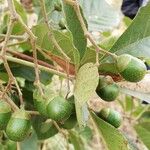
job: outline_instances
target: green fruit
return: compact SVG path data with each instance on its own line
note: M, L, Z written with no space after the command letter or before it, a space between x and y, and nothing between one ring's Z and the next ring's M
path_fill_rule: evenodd
M70 103L65 99L62 97L58 96L56 97L48 103L47 109L48 115L50 118L56 121L62 121L67 119L72 113L73 107L71 103Z
M0 130L4 130L6 127L9 120L11 116L11 108L10 107L5 101L1 100L0 101Z
M46 117L48 117L47 112L47 105L49 101L46 99L42 97L44 96L41 96L41 92L40 94L39 89L35 89L33 94L34 100L34 105L38 112L42 115Z
M110 101L114 101L117 97L119 94L119 87L114 83L112 84L105 85L104 87L103 87L99 89L97 87L96 91L97 95L102 99L109 102Z
M61 127L65 129L70 129L74 128L77 123L77 119L75 114L72 114L65 122L60 124L60 128Z
M31 126L30 120L30 116L25 110L19 109L21 110L18 110L12 114L12 116L9 121L6 128L6 133L9 139L13 141L21 141L25 139L25 138L28 134L30 130Z
M59 26L62 30L65 29L66 29L66 21L63 17L59 22Z
M127 54L123 54L123 55L118 56L116 65L118 69L119 72L124 79L131 82L137 82L141 81L144 77L146 73L146 65L139 59Z
M47 112L47 101L43 99L37 99L39 100L35 99L34 98L34 103L35 107L41 115L46 116L44 117L48 117Z
M62 6L60 0L56 0L56 2L54 4L54 10L58 11L62 11Z
M122 119L120 114L118 114L120 113L112 109L108 108L103 108L98 114L98 116L104 120L112 125L117 128L121 125Z

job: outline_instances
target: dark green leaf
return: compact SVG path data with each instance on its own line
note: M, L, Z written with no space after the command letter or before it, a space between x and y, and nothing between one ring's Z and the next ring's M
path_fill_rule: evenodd
M79 50L80 56L82 58L86 50L87 42L87 40L84 34L84 32L82 28L79 20L73 7L73 6L70 5L64 2L63 5L63 7L66 19L68 29L71 31L73 37L73 41L76 48ZM81 7L80 9L81 13L83 18L84 18L85 23L86 25L86 21L83 15Z
M36 116L32 118L32 125L39 140L43 140L51 137L58 133L58 131L56 127L54 126L52 122L44 122L47 120L41 116Z
M33 150L37 150L38 148L38 140L35 133L33 132L30 137L26 138L23 142L20 143L21 150L28 150L32 149Z
M150 16L150 4L149 2L146 6L141 8L138 14L129 27L118 40L111 49L110 51L112 52L116 52L117 54L128 53L137 57L146 57L150 56L149 44L150 42L150 30L149 25L150 27L150 20L149 22Z
M66 32L64 33L59 31L53 30L54 35L58 43L64 52L70 57L72 62L78 66L79 65L79 61L80 57L78 51L74 46L72 42L72 37L70 33L66 33ZM48 30L46 25L45 24L42 24L35 26L33 29L34 34L37 36L37 45L44 49L49 51L56 55L60 55L59 56L63 57L63 56L53 44L51 40L48 35Z

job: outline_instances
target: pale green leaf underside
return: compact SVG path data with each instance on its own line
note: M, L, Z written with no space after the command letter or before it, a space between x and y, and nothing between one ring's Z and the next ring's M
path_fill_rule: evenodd
M92 63L88 63L84 65L79 69L79 70L77 74L75 86L74 91L74 95L77 100L80 103L81 107L85 102L89 100L94 93L98 84L99 76L98 72L98 68Z
M83 65L79 70L77 74L75 86L74 90L75 102L77 117L78 122L80 127L85 125L85 123L87 116L87 109L85 105L85 104L92 96L95 92L96 88L98 84L99 78L98 69L95 65L91 63L86 63L88 64Z

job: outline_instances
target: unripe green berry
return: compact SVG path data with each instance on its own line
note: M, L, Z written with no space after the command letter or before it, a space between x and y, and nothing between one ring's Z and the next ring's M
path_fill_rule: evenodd
M13 113L7 125L6 129L6 133L9 139L11 139L13 141L21 141L25 139L25 138L28 134L30 130L31 126L30 120L30 116L25 110L21 109Z
M48 103L47 108L47 110L49 118L51 118L53 120L58 121L62 121L67 119L72 114L73 108L72 104L71 104L65 99L62 97L58 96L56 97Z
M4 130L6 127L9 120L11 116L11 109L9 105L8 106L8 102L7 104L4 100L0 100L0 130Z
M60 128L61 127L65 129L69 129L67 130L74 128L77 123L77 119L75 114L72 114L67 120L60 124Z
M43 97L40 92L39 89L35 89L33 94L34 100L34 105L38 112L42 115L46 117L48 117L47 112L47 105L49 101L49 100ZM45 86L44 88L46 88Z
M114 101L117 97L119 94L119 88L117 84L113 83L114 84L108 84L101 88L99 89L98 87L96 90L97 95L102 99L109 102L112 101Z
M36 100L38 99L34 99L34 104L36 108L40 114L46 117L48 117L47 112L47 103L49 102L45 101L47 100L41 99Z
M146 73L146 64L145 66L144 62L137 58L127 54L123 54L119 56L118 56L116 65L118 69L119 72L124 79L131 82L137 82L141 81L144 77Z
M120 113L112 109L108 108L103 108L98 114L98 116L104 120L112 125L117 128L121 125L122 119L121 115L119 114Z

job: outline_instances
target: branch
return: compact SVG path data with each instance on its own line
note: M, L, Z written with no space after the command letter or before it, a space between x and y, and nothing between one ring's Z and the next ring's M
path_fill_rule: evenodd
M12 55L17 57L18 58L31 62L35 61L34 60L33 57L26 55L22 53L10 50L7 50L8 53L12 54ZM40 60L38 60L38 64L55 70L57 69L52 65ZM62 70L58 70L61 72L62 72Z
M20 64L30 67L34 68L34 64L30 62L20 59L12 57L13 56L6 56L8 62L9 61L14 62ZM55 74L62 77L67 78L67 74L60 72L50 68L48 68L44 66L39 65L39 69L43 71L45 71L50 73ZM70 81L71 80L74 79L74 76L69 76Z
M45 21L45 25L46 23L48 30L49 28L49 34L48 34L54 45L60 52L64 57L67 61L70 61L70 58L67 56L59 45L57 41L56 40L51 27L50 27L48 23L48 19L46 11L45 4L44 0L40 0L41 7L44 19Z
M16 35L18 36L14 35L10 35L10 39L11 39L24 40L26 38L23 36ZM5 38L6 36L6 34L0 34L0 37Z
M17 105L12 101L6 93L5 94L3 97L4 98L0 98L3 99L9 104L13 111L18 110L19 109ZM3 94L5 89L4 89L3 85L0 85L1 91L0 90L0 95L2 95Z
M11 34L15 21L13 18L10 18L10 22L9 23L8 28L4 42L2 47L1 54L1 59L3 60L4 66L8 74L9 78L8 86L7 84L5 91L4 89L3 97L5 94L5 92L7 92L9 85L14 82L17 88L20 100L20 104L24 104L23 103L22 93L18 84L11 71L6 58L6 50L7 50L6 48Z
M85 36L86 36L87 40L88 38L89 40L94 47L95 47L96 51L96 64L99 65L99 52L101 52L108 55L112 56L114 58L118 57L116 55L105 50L101 48L97 45L89 31L87 29L82 16L80 11L80 7L78 1L76 0L72 1L74 0L66 0L64 1L70 5L72 5L80 22L81 26Z
M33 50L33 55L35 67L34 66L35 72L35 76L36 74L35 80L35 84L39 89L41 91L41 95L43 93L42 90L41 86L40 85L40 81L39 72L37 59L36 44L36 37L24 22L21 17L21 16L18 15L15 9L14 5L13 0L8 0L9 9L12 15L13 19L18 21L23 27L28 35L30 36L32 48Z

